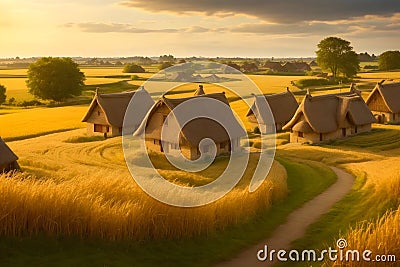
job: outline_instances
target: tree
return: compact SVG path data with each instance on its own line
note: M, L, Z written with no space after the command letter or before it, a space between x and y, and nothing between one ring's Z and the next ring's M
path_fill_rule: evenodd
M45 57L29 65L27 85L29 89L29 92L35 96L45 100L52 100L60 102L70 97L81 95L84 84L85 76L80 70L77 63L73 62L72 58L61 58Z
M145 71L146 70L142 67L138 65L131 63L125 65L123 71L121 72L126 73L144 73Z
M246 62L242 65L242 70L243 68L244 72L254 72L258 71L258 67L256 63L252 62Z
M379 69L382 70L386 71L389 70L400 69L400 51L386 51L379 56L378 65L379 63Z
M160 67L160 70L162 70L173 66L173 64L169 62L163 62Z
M6 87L0 84L0 105L4 103L6 100Z
M339 72L340 73L347 77L351 77L355 75L359 69L359 61L357 53L354 52L350 42L337 37L329 37L322 40L318 45L318 50L316 51L317 57L317 63L322 69L331 71L334 79L338 76Z

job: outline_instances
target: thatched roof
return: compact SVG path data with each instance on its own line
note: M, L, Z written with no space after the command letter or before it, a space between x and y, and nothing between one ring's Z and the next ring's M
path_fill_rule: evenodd
M279 72L283 70L282 66L280 62L275 62L269 61L271 62L266 62L264 65L264 67L268 68L274 71L278 71Z
M352 86L351 91L344 93L315 96L307 94L300 105L291 121L282 128L285 130L291 129L297 131L310 132L311 128L313 132L320 133L326 133L333 132L343 127L346 127L347 120L354 125L361 125L374 123L375 119L362 98Z
M400 113L400 83L394 83L384 84L383 85L384 81L382 81L378 83L368 97L366 101L367 105L369 104L374 94L379 94L382 98L387 108L393 113Z
M239 138L247 134L236 119L231 109L228 101L224 93L214 93L212 94L205 94L184 98L167 98L164 96L157 102L149 112L141 125L134 134L134 136L141 136L145 131L147 123L156 111L163 106L165 106L172 112L179 105L189 100L194 99L211 98L219 101L226 105L221 107L223 108L216 110L209 110L212 108L205 103L202 105L197 105L196 109L190 110L190 114L184 114L184 115L194 119L190 121L185 125L184 125L181 117L176 114L174 116L181 130L180 133L187 142L192 146L198 146L200 141L205 138L209 138L213 140L217 143L228 141L235 138ZM231 137L229 137L225 129L217 121L202 117L198 118L199 114L219 114L217 119L222 119L224 124L228 126L231 130ZM162 140L172 142L176 140L174 136L170 137L166 136L167 140ZM225 111L224 114L220 114L221 109Z
M0 166L10 164L18 160L18 158L7 145L0 136Z
M274 118L275 123L285 123L289 121L293 116L298 108L298 104L294 95L287 89L287 92L282 93L278 94L268 95L254 96L254 101L246 116L250 116L255 113L257 119L259 123L264 124L268 124L268 120L267 116L268 112L268 109L265 105L267 101Z
M111 125L117 127L122 127L123 125L124 117L128 106L133 96L135 95L134 102L132 104L134 112L138 112L140 119L140 123L144 116L154 103L148 92L142 87L136 91L130 92L115 93L107 94L98 94L97 91L91 103L88 111L82 120L83 122L87 122L89 118L95 107L98 106L102 109L106 117L107 122Z
M296 62L294 63L298 70L309 71L311 71L311 68L309 64L305 62Z

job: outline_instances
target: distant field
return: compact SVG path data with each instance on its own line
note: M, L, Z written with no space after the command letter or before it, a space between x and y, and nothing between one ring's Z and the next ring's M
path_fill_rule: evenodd
M7 91L6 90L7 99L9 99L13 97L18 101L23 101L27 100L28 101L34 99L33 95L31 95L28 91L25 81L28 79L24 78L0 78L0 84L5 86Z
M28 137L41 135L52 132L56 132L65 130L85 127L85 124L81 122L81 120L87 110L87 106L67 106L69 107L45 108L23 109L18 110L21 112L14 112L10 114L0 115L0 136L7 140L13 140L24 139Z

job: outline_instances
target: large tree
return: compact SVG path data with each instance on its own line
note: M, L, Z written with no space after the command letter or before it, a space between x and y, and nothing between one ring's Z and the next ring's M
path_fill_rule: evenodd
M0 105L4 103L6 99L6 87L0 84Z
M80 70L77 63L76 63L70 58L61 58L45 57L29 65L27 85L29 88L29 92L37 97L46 100L62 101L70 97L80 95L84 85L85 76Z
M317 57L317 62L319 66L323 69L331 71L335 80L340 73L347 77L352 77L358 72L359 68L359 61L357 53L353 52L353 47L351 46L349 41L336 37L329 37L322 40L318 45L318 50L316 51Z
M400 51L386 51L379 56L378 65L379 63L379 69L382 70L386 71L389 70L400 69Z

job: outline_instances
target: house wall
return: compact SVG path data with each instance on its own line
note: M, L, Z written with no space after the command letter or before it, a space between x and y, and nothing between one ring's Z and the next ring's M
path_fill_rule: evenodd
M107 132L107 137L111 137L120 136L122 135L122 129L118 127L106 125L96 124L97 125L101 125L101 132L95 132L95 124L93 123L87 123L87 134L91 136L97 135L99 136L103 136L105 132L106 134ZM108 131L107 129L108 126Z
M146 138L145 142L148 149L157 152L162 152L166 152L173 155L179 156L180 153L188 159L192 160L199 159L200 155L197 147L191 146L187 144L180 144L180 151L174 148L177 147L170 143L165 142L163 147L163 151L162 151L161 147L161 143L160 139L156 139ZM240 139L238 138L230 142L216 143L216 156L234 151L238 151L240 148Z
M17 162L15 161L13 162L1 165L0 166L0 173L7 172L14 170L19 170L19 166Z
M96 105L93 109L88 119L87 120L88 123L94 123L98 124L107 125L108 124L105 113L103 111L99 106L100 105Z
M390 113L390 111L387 107L382 97L378 91L375 91L373 95L370 98L367 105L370 109L371 110L379 112L386 112Z
M358 125L357 128L357 133L355 133L355 126L348 127L344 128L340 128L336 131L328 133L323 133L322 136L322 141L320 134L315 132L309 133L303 133L303 137L299 137L299 132L294 131L290 133L290 142L295 143L318 143L331 140L339 139L351 136L360 133L371 131L372 127L371 124L366 124L364 125Z
M372 112L374 116L377 120L377 123L400 123L400 113L381 112L379 111L372 111Z

